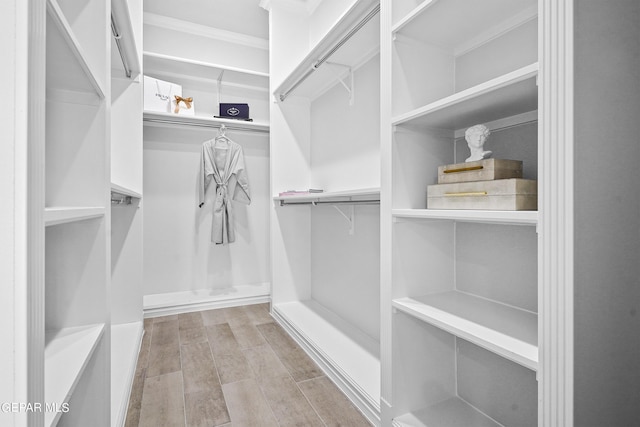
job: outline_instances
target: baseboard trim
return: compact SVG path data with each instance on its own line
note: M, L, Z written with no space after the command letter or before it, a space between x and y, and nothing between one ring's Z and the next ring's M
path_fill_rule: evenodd
M134 343L136 350L133 354L133 356L128 364L127 369L126 382L124 387L122 396L116 417L112 422L112 426L119 427L125 426L126 418L128 410L129 402L133 385L135 379L135 375L139 354L142 344L144 333L143 321L134 322L138 324L135 341Z
M332 360L324 354L324 352L311 341L293 324L284 316L278 312L277 307L272 307L272 316L283 328L318 365L327 376L347 397L374 426L380 426L381 422L379 402L377 402L370 396L363 391L361 387Z
M207 291L180 292L164 294L148 295L144 296L144 304L143 309L145 318L150 318L204 310L238 306L265 303L270 301L270 283L265 283L259 286L251 286L245 285L232 288L233 291L212 295Z

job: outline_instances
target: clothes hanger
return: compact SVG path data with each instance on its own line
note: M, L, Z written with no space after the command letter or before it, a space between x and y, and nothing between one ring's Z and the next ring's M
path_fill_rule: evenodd
M226 136L226 128L225 124L221 124L218 130L218 134L215 138L215 146L218 147L228 147L228 139Z

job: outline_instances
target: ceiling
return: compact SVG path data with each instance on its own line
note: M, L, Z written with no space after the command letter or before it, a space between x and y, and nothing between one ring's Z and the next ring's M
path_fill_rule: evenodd
M259 5L260 0L144 0L144 12L166 16L185 21L264 39L268 39L268 12Z

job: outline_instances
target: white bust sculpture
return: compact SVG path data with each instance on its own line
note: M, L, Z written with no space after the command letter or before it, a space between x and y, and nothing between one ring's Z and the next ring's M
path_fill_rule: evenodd
M484 151L483 146L490 133L489 129L485 125L479 124L466 129L465 136L470 152L470 156L465 160L468 162L485 159L491 157L493 151Z

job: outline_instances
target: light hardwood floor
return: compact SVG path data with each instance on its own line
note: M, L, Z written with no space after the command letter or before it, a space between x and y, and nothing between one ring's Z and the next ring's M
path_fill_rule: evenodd
M269 426L354 426L370 426L370 424L306 354L268 314L268 303L239 307L227 308L169 316L145 320L145 333L138 361L125 427L203 427L226 426L240 427Z

